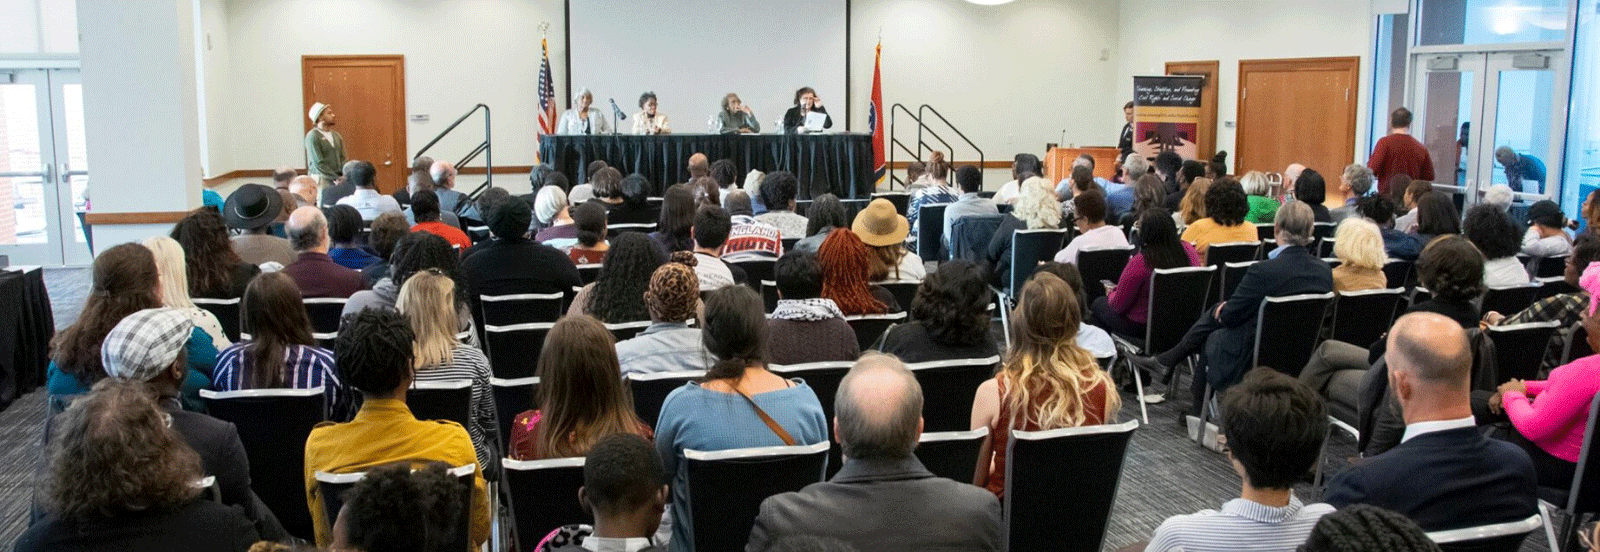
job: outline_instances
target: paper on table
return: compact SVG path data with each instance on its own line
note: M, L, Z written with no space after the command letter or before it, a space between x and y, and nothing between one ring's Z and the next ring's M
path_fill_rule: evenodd
M813 111L808 113L804 122L804 127L807 132L820 132L824 130L824 126L828 118L827 114Z

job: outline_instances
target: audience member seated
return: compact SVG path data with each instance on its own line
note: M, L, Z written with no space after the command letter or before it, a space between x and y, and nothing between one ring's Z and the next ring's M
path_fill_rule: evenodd
M667 552L668 548L655 542L654 534L661 521L668 502L667 478L655 449L649 441L634 435L615 433L599 439L586 455L583 470L584 482L579 491L579 502L594 520L593 525L568 525L557 529L542 539L539 552L587 552L591 550L609 550L639 552Z
M1013 202L1014 206L1010 216L1005 216L987 245L985 256L992 268L990 282L997 285L1008 283L1012 262L1012 246L1015 232L1020 230L1057 229L1061 226L1063 210L1048 182L1041 177L1035 176L1023 181L1019 195Z
M540 189L534 203L534 212L541 227L534 236L535 241L560 249L565 248L575 243L577 230L570 212L570 207L562 190L557 186L547 185ZM604 210L605 205L598 203L593 203Z
M950 162L946 160L944 151L933 151L927 164L927 185L914 191L909 200L906 217L910 228L910 244L915 244L920 228L918 222L922 205L955 203L958 199L958 191L946 182L952 170Z
M573 297L567 315L588 314L609 324L649 320L648 309L641 299L648 288L650 276L666 261L666 256L645 234L631 232L620 235L612 241L612 246L595 281L585 286Z
M1356 210L1361 216L1377 225L1382 241L1382 247L1387 258L1411 261L1415 261L1424 244L1414 235L1393 228L1393 203L1385 196L1371 195L1357 199Z
M1201 353L1192 388L1194 413L1203 402L1207 384L1220 393L1236 382L1250 366L1258 323L1257 316L1264 298L1333 291L1331 267L1305 248L1312 241L1313 213L1305 202L1286 202L1274 216L1275 242L1280 246L1268 255L1269 259L1250 266L1232 295L1215 307L1207 310L1176 346L1153 357L1131 357L1135 364L1149 373L1164 374L1193 353ZM1210 193L1216 194L1220 188L1234 190L1226 193L1242 195L1237 186L1217 182ZM1208 212L1214 212L1220 203L1208 205Z
M687 183L697 178L709 176L709 159L704 153L696 152L689 157L686 164L686 170L688 174L688 180L683 183Z
M1319 396L1290 377L1267 368L1256 368L1221 398L1221 431L1226 435L1233 468L1243 481L1240 497L1224 503L1220 510L1208 510L1168 518L1153 533L1146 552L1230 550L1292 550L1306 540L1321 517L1334 511L1330 505L1319 503L1307 505L1294 495L1294 484L1320 461L1327 422L1327 408Z
M1510 205L1515 199L1513 190L1508 186L1504 184L1496 184L1489 187L1488 190L1484 191L1481 203L1495 206L1503 210L1509 210Z
M330 246L328 223L321 210L315 207L302 207L293 213L286 227L295 249L299 254L295 262L284 267L282 272L294 280L305 298L324 297L347 298L367 287L365 279L360 272L341 266L333 261L327 253Z
M1462 222L1463 234L1482 254L1487 260L1484 267L1484 284L1489 287L1507 287L1529 284L1530 277L1523 263L1517 259L1518 249L1518 235L1516 227L1507 213L1492 205L1479 204L1468 209Z
M401 215L390 213L386 213L373 220L370 226L368 242L374 253L379 257L380 261L362 270L363 274L369 285L375 285L377 281L389 275L390 264L397 243L406 235L410 233L409 226Z
M696 318L700 300L700 287L695 271L698 257L685 252L674 253L670 261L657 268L651 276L644 298L652 324L634 337L617 343L614 354L618 357L622 374L693 370L704 370L708 356L701 341L701 328L688 326Z
M746 551L761 551L786 537L807 536L835 538L859 550L1001 550L1002 516L999 500L984 490L931 474L914 455L923 429L923 395L915 375L896 357L870 353L859 360L840 382L835 402L834 435L842 451L843 465L830 481L811 484L797 492L780 493L764 500L754 521Z
M568 257L575 265L596 264L602 263L610 246L607 240L607 212L602 206L590 204L583 204L572 210L572 217L577 233L576 242L567 252Z
M1359 214L1356 208L1356 203L1359 198L1366 196L1373 186L1374 180L1372 171L1364 165L1357 163L1347 165L1340 176L1339 190L1345 197L1344 205L1331 211L1330 215L1333 222L1338 222L1347 217Z
M1249 210L1245 218L1246 222L1253 224L1270 224L1276 211L1282 205L1279 201L1269 196L1270 186L1265 175L1258 171L1250 171L1240 178L1240 183L1247 196Z
M1021 184L1031 177L1039 177L1044 173L1041 161L1036 155L1025 153L1019 153L1014 156L1012 172L1013 179L1000 186L993 199L996 204L1015 204L1021 195Z
M1162 208L1166 202L1166 184L1154 174L1147 174L1136 181L1132 186L1133 201L1130 209L1121 214L1120 222L1115 226L1121 226L1125 233L1131 232L1132 225L1148 210Z
M698 284L702 292L748 281L748 275L743 269L724 262L721 257L731 226L731 219L725 210L716 205L704 205L697 210L692 227L693 241L694 245L693 254L697 261L693 266L698 278Z
M1067 283L1074 295L1080 308L1078 329L1075 333L1075 340L1078 345L1088 351L1099 361L1106 362L1109 366L1109 360L1114 360L1116 353L1116 345L1108 332L1087 322L1089 315L1083 281L1077 265L1049 262L1039 266L1038 271L1051 273Z
M434 234L423 232L414 232L406 235L397 243L392 257L389 275L379 281L370 289L355 293L348 299L342 313L343 317L369 308L396 309L400 287L414 274L431 269L436 269L453 276L457 270L458 256L444 239Z
M1537 513L1537 478L1528 454L1515 445L1483 436L1475 426L1469 397L1472 357L1465 334L1454 320L1436 313L1412 313L1399 318L1389 332L1385 356L1392 394L1397 398L1407 427L1399 445L1383 453L1369 457L1331 477L1323 498L1337 509L1356 504L1368 504L1393 510L1413 520L1425 530L1436 531L1523 520Z
M1580 233L1592 237L1600 237L1600 190L1596 190L1589 193L1580 207L1580 221L1573 221L1581 224Z
M1312 208L1314 216L1314 222L1322 223L1333 222L1331 213L1324 204L1326 200L1326 183L1324 177L1318 172L1310 168L1305 168L1295 180L1294 185L1295 199L1307 204Z
M982 171L974 166L968 165L956 170L956 179L962 194L945 209L942 238L946 249L952 248L953 229L955 221L965 217L999 215L997 206L993 200L979 195L982 190Z
M722 191L714 179L709 176L697 176L691 178L686 184L693 194L696 207L708 205L721 205L721 195Z
M1413 180L1405 189L1400 209L1405 214L1396 218L1394 227L1401 232L1414 233L1417 225L1418 212L1416 208L1419 200L1424 194L1433 191L1432 182L1424 180Z
M402 209L397 200L376 190L375 176L376 170L369 161L355 161L353 166L347 168L344 175L346 181L354 184L355 188L351 195L338 200L337 204L348 205L356 208L361 214L364 220L372 220L382 213L390 212L401 213Z
M945 263L935 272L927 276L918 287L909 315L909 321L891 328L884 339L881 350L909 363L962 359L985 358L998 355L999 351L990 330L991 314L988 310L993 301L993 296L980 267L970 261L957 259Z
M1335 242L1333 252L1340 264L1332 270L1335 291L1348 292L1387 288L1387 276L1382 270L1388 259L1385 254L1383 241L1378 226L1361 217L1348 217L1339 223L1333 238ZM1381 198L1363 198L1364 203L1370 199L1381 200Z
M1075 294L1067 284L1053 274L1040 272L1029 279L1011 316L1011 346L998 375L980 385L975 395L971 421L971 428L988 428L974 476L974 484L986 488L998 496L1004 497L1008 443L1012 429L1034 431L1102 424L1113 419L1120 406L1120 399L1108 374L1100 368L1090 352L1078 346L1075 340L1082 312Z
M228 299L242 296L249 280L262 271L256 264L243 261L233 248L222 216L214 209L203 207L191 211L176 224L169 235L181 245L186 257L186 271L189 289L193 297L221 299Z
M795 244L795 249L815 253L822 242L832 230L839 228L848 228L850 222L844 206L836 195L830 193L814 197L805 214L807 218L806 237Z
M1374 506L1356 504L1324 515L1317 523L1304 543L1297 548L1298 552L1345 552L1358 551L1413 552L1436 552L1441 549L1415 522L1395 512Z
M429 172L435 184L435 192L439 198L440 210L444 213L458 214L463 218L475 221L482 221L483 217L480 211L467 198L465 194L454 189L456 184L457 169L450 163L446 161L435 161L430 167Z
M435 382L467 380L471 382L470 402L471 422L467 427L481 466L490 466L496 457L492 451L498 441L494 395L490 383L491 372L488 358L477 348L460 342L457 336L460 331L459 314L464 307L458 300L455 282L449 277L435 271L424 271L416 274L405 281L398 298L397 309L406 318L415 337L414 380L420 382Z
M1108 208L1108 213L1117 220L1125 219L1134 210L1135 198L1135 192L1134 187L1141 178L1149 173L1148 161L1140 155L1128 154L1121 163L1118 175L1119 179L1115 186L1106 187Z
M234 425L200 413L181 410L179 400L180 387L187 378L183 351L194 326L186 314L177 309L159 308L142 310L124 318L107 336L100 352L109 378L145 384L158 400L161 409L171 417L171 426L199 456L205 473L215 477L223 503L239 507L263 538L280 539L288 536L273 514L251 491L249 462Z
M409 210L413 215L416 222L411 231L423 231L442 236L460 251L464 251L472 246L472 242L458 226L439 221L441 213L438 203L438 197L433 191L421 190L412 196L412 201Z
M147 385L107 379L53 420L47 463L48 469L42 489L46 516L26 529L14 545L16 552L149 551L244 552L260 537L249 519L236 508L202 497L203 489L193 483L206 476L206 466L169 422L175 419L161 409Z
M407 189L395 191L395 195L405 198L401 202L404 207L403 214L407 217L407 222L415 226L426 221L417 220L418 215L415 204L415 195L422 192L435 193L436 204L439 197L436 186L425 171L414 170ZM456 213L444 210L442 206L436 205L430 209L435 213L433 221L441 224L429 227L442 230L447 228L459 231L463 228L460 218ZM469 241L463 249L470 246Z
M795 213L795 199L798 192L798 181L794 174L787 171L773 171L765 176L760 187L763 203L767 208L766 212L756 217L755 220L777 227L783 239L797 239L806 237L807 221L806 217Z
M731 258L743 255L765 255L775 258L783 253L783 249L779 230L776 226L758 221L752 215L751 197L744 191L735 190L730 192L723 202L730 216L731 224L728 238L723 247L723 256Z
M479 295L501 295L535 293L545 294L558 293L570 294L572 288L582 285L582 280L568 256L550 246L526 238L524 233L533 214L524 201L510 200L485 213L490 230L495 238L461 261L461 272L470 303L475 303Z
M606 167L592 173L591 180L593 186L594 196L584 203L597 203L611 211L620 208L625 202L621 186L623 176L618 169L611 167ZM575 205L580 202L571 202Z
M787 365L815 362L854 360L860 355L860 347L852 327L843 319L844 315L833 299L820 297L825 271L815 255L799 251L792 251L775 261L775 281L780 299L767 322L769 336L766 345L766 360L774 364Z
M1077 194L1096 187L1104 194L1109 194L1108 185L1113 184L1108 180L1094 175L1095 162L1092 155L1080 154L1072 163L1069 176L1058 183L1055 189L1059 201L1066 202Z
M697 205L694 192L688 185L673 185L665 191L656 230L648 234L650 238L661 251L663 256L680 251L693 251L695 247L692 232Z
M659 217L658 208L650 205L649 196L651 190L650 183L642 174L634 173L623 178L620 185L623 202L611 207L608 212L608 220L615 224L643 224L656 223Z
M1438 191L1430 191L1422 196L1418 201L1417 208L1417 225L1414 233L1421 243L1425 246L1437 236L1461 233L1460 216L1449 194Z
M308 175L300 175L292 178L289 184L288 189L295 199L295 207L310 206L317 206L318 185L316 177Z
M1260 240L1256 227L1246 222L1245 218L1250 208L1247 198L1240 184L1228 177L1214 182L1205 194L1206 217L1191 224L1183 231L1182 239L1193 246L1204 260L1210 245L1216 243L1251 242Z
M725 202L727 195L733 191L740 190L738 181L739 177L737 166L730 159L720 159L711 163L709 169L709 174L721 189L717 201L719 205Z
M1570 489L1583 446L1591 403L1600 385L1600 356L1592 354L1551 370L1544 381L1513 379L1500 385L1498 391L1488 399L1488 412L1475 408L1478 420L1509 421L1512 427L1506 439L1525 450L1533 462L1540 486L1561 489ZM1592 310L1582 317L1587 343L1592 351L1600 342L1600 316ZM1590 275L1590 287L1600 286L1600 276Z
M1204 178L1205 171L1204 164L1196 160L1185 160L1180 166L1178 177L1179 188L1176 192L1168 195L1163 206L1168 212L1180 212L1183 199L1187 196L1189 190L1197 180ZM1278 200L1281 205L1281 195L1279 196L1270 196ZM1209 184L1209 179L1205 180ZM1203 198L1203 193L1199 196Z
M1581 276L1590 264L1600 260L1600 240L1585 233L1577 238L1573 253L1569 256L1565 265L1564 282L1578 291L1570 293L1564 293L1541 299L1520 312L1507 315L1492 311L1484 313L1483 322L1489 325L1509 325L1533 322L1557 321L1560 327L1552 336L1541 366L1541 372L1555 368L1561 362L1566 340L1570 335L1569 329L1580 320L1590 304L1591 295L1583 286ZM1591 282L1600 284L1600 278Z
M353 171L359 171L358 165L366 162L358 160L348 160L341 167L339 175L335 178L321 190L319 205L324 207L333 205L352 194L356 187L348 175ZM368 177L375 168L371 167L370 163L367 163ZM324 180L329 176L323 175L318 178Z
M845 229L835 229L819 248L816 258L822 266L822 280L821 297L831 299L845 316L894 313L901 310L892 293L880 286L870 283L870 258L872 254L857 236L852 231Z
M102 342L122 319L141 310L161 307L161 285L154 257L150 250L136 243L125 243L105 249L95 259L92 269L92 284L82 310L73 324L55 334L51 342L51 353L47 379L48 393L53 396L79 395L86 392L97 382L107 376L102 354ZM209 386L217 352L213 340L202 328L192 328L185 346L186 376L182 386L181 401L185 409L198 412L205 410L197 391Z
M418 191L425 190L432 191L436 185L429 172L429 168L433 162L430 157L423 156L414 161L406 180L406 186L400 188L389 194L401 207L409 222L414 222L409 209L412 195Z
M1201 263L1199 255L1191 245L1179 239L1173 219L1163 209L1151 209L1138 221L1137 248L1120 275L1116 284L1105 289L1105 296L1096 298L1090 306L1092 324L1116 333L1141 339L1145 336L1150 307L1150 287L1155 270L1195 266ZM1191 191L1196 187L1207 183L1195 182L1190 185Z
M447 550L459 545L449 540L468 520L460 519L460 510L454 506L464 499L460 483L447 470L451 467L439 462L430 462L414 468L404 461L373 468L348 491L332 529L330 550L389 551L412 551Z
M161 306L179 310L188 316L195 327L204 331L211 340L214 347L220 350L229 346L231 342L224 331L219 320L211 312L196 306L189 295L184 251L176 241L166 236L157 235L146 239L141 243L150 250L156 263L160 285Z
M609 166L604 160L596 160L589 162L584 173L590 181L575 186L571 186L570 192L568 194L568 201L572 204L580 204L588 201L596 196L593 182L598 173ZM568 186L561 186L565 190Z
M705 302L702 341L715 360L702 380L688 383L668 394L658 418L655 443L666 473L671 475L673 533L672 550L693 550L694 528L688 506L688 483L683 450L713 451L742 448L816 444L828 440L828 424L814 391L801 380L787 380L768 371L766 357L768 329L760 297L746 286L730 286L711 292Z
M315 472L337 473L360 472L396 462L418 464L437 460L453 467L477 463L472 441L465 429L455 422L446 420L416 420L406 405L406 393L414 378L415 338L404 316L391 310L371 309L348 317L340 331L335 351L337 368L346 383L361 392L364 401L355 417L347 423L323 422L311 431L305 446L305 490L318 546L327 546L332 541L320 489L314 477ZM478 465L474 477L470 536L474 549L488 539L490 515L483 466Z
M1533 204L1528 210L1529 226L1522 238L1520 253L1533 258L1527 263L1530 273L1536 271L1539 259L1567 255L1573 251L1573 241L1565 230L1568 225L1568 221L1556 203L1550 200L1541 200Z
M244 262L256 265L277 264L277 269L295 262L295 253L288 240L271 234L271 227L282 208L280 196L271 187L255 184L245 184L230 194L222 213L228 227L242 231L242 233L231 238L232 248Z
M360 272L385 261L373 249L357 243L357 238L363 225L359 212L347 205L337 205L323 210L328 222L328 232L332 244L328 252L329 257L337 264ZM369 246L376 238L368 238Z
M1175 212L1174 220L1179 226L1184 228L1206 217L1205 204L1205 198L1213 183L1211 179L1200 177L1191 183L1179 203L1179 208Z
M1129 242L1120 227L1105 224L1106 209L1105 198L1092 191L1078 195L1073 198L1075 224L1079 233L1060 251L1054 257L1055 262L1066 264L1075 264L1081 251L1088 249L1096 249L1128 246Z
M893 204L888 199L873 199L856 217L850 228L870 250L870 280L875 283L907 281L920 281L927 275L923 260L915 253L908 250L903 243L910 232L910 226L906 218L897 213Z
M583 456L599 441L612 434L631 434L650 439L652 435L649 427L635 414L625 382L618 376L620 369L612 334L594 318L584 315L565 317L555 323L546 338L544 348L537 364L537 373L541 379L536 399L537 408L517 414L512 424L509 456L522 461ZM698 340L700 330L694 330Z
M316 345L299 288L284 274L268 273L254 279L241 302L241 319L250 330L250 339L228 347L220 353L213 375L213 388L220 391L233 391L249 389L323 389L327 419L345 422L354 414L354 395L341 381L335 369L333 353Z

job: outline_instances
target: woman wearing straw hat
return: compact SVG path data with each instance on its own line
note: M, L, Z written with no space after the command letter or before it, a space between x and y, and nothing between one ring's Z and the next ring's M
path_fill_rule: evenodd
M909 233L909 225L906 218L898 213L892 203L886 199L875 199L855 217L851 229L871 251L871 261L870 280L874 282L889 281L919 281L925 277L926 271L922 259L916 254L906 249L903 243Z

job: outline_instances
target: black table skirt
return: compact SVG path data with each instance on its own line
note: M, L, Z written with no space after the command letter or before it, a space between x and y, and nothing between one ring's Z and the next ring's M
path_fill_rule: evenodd
M0 271L0 304L12 305L12 308L0 309L0 410L24 394L43 384L49 353L49 343L54 334L54 320L41 268L36 267L14 267Z
M660 196L665 187L688 180L687 160L694 153L704 153L709 160L728 159L735 163L741 178L752 169L767 172L786 170L795 173L800 183L799 198L804 199L831 192L842 198L868 198L874 190L871 134L837 134L785 135L772 134L732 135L677 134L650 136L626 135L546 135L541 138L540 159L566 175L575 183L587 181L586 166L593 160L603 160L626 175L636 172L646 176L653 188L652 196Z

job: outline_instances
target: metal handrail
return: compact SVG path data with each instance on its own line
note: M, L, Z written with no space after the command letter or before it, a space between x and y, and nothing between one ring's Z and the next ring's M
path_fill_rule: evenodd
M979 157L979 167L983 167L986 157L984 153L977 145L946 118L934 108L928 104L924 104L919 107L918 114L920 123L924 117L922 115L924 111L930 112L940 120L946 126L977 152ZM930 127L929 132L933 133ZM927 127L924 122L923 126Z
M888 160L889 166L893 165L897 150L902 150L917 160L921 160L924 149L934 149L924 138L924 132L938 142L954 158L954 146L926 123L925 113L931 113L978 154L978 163L981 168L987 158L983 150L934 108L927 104L922 104L915 113L901 103L891 105L888 138ZM897 118L900 112L904 112L906 116L915 121L917 129L916 150L912 150L909 145L896 137ZM904 185L909 185L889 170L890 189L893 189L893 183L900 182Z
M460 117L424 146L413 156L412 160L421 157L431 148L454 130L468 118L481 109L484 114L484 140L477 145L455 165L458 169L463 168L480 154L484 155L486 161L485 174L485 181L457 203L454 210L458 215L485 190L489 188L492 182L492 168L491 109L485 104L479 103Z

